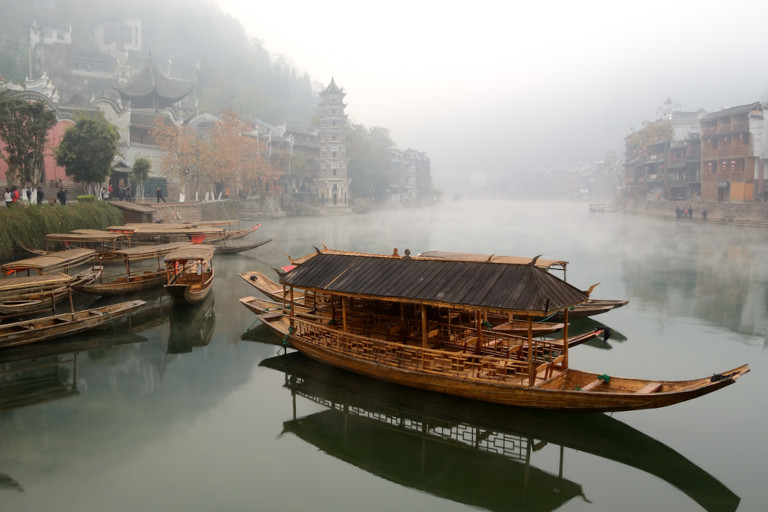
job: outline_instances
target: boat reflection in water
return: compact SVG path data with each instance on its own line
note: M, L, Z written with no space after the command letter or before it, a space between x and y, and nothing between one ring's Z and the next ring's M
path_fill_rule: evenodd
M107 332L100 332L71 336L63 339L26 346L12 347L0 351L0 412L31 406L78 395L77 382L78 357L81 353L124 344L133 344L147 341L145 337L133 333Z
M204 300L196 304L186 306L174 304L170 312L170 333L166 351L170 354L178 354L192 352L193 348L205 346L209 344L215 329L214 295L212 291Z
M666 445L605 414L582 414L527 410L461 399L388 384L365 378L318 363L296 352L265 359L260 365L285 372L285 385L292 393L294 417L283 424L283 430L294 434L331 455L388 480L455 501L492 510L554 510L576 497L585 498L581 485L563 476L563 459L566 447L630 466L661 478L690 497L707 511L735 511L741 499L715 478ZM531 464L534 452L551 443L560 447L560 464L556 475ZM324 406L328 409L302 417L297 415L297 395Z

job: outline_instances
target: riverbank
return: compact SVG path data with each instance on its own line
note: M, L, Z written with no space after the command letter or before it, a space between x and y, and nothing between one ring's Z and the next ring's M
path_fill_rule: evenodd
M46 234L53 233L68 232L75 229L104 229L109 226L123 224L124 220L121 211L106 202L86 202L63 205L22 205L0 209L0 261L5 262L24 257L22 247L37 248L46 248Z
M683 210L692 208L693 214L686 220L691 221L761 227L768 228L768 203L722 203L698 200L682 201L643 201L628 199L624 207L624 213L635 214L670 220L677 220L676 208Z

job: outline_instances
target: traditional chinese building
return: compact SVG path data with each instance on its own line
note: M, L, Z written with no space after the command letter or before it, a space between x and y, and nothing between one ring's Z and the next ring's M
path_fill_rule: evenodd
M317 190L318 198L324 206L333 207L345 207L349 205L349 187L350 181L347 175L347 165L349 160L347 152L347 136L348 120L345 111L344 97L346 93L336 85L333 79L327 88L320 93L321 101L318 110L318 116L320 120L317 141L319 146Z
M707 200L725 202L746 202L753 201L759 192L757 188L762 186L762 179L760 161L763 121L763 111L760 102L726 109L707 115L701 120L702 154L701 179L701 198Z

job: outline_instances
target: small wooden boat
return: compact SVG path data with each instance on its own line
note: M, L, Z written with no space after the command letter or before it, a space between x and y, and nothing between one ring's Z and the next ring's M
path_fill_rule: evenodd
M249 228L241 229L231 231L225 235L225 239L231 240L234 239L240 239L245 237L249 235L257 230L261 227L261 224L257 224Z
M292 307L259 315L260 320L299 351L320 362L383 381L495 403L525 407L577 411L618 411L663 407L695 398L730 385L750 370L747 364L709 377L681 381L633 379L586 372L568 368L568 309L587 300L589 295L535 265L535 260L526 264L465 261L392 255L386 256L325 249L305 259L279 279L291 298L294 288L321 295L332 304L332 317L307 314ZM533 319L543 317L562 309L566 326L562 342L513 336L481 328L480 313L491 312ZM474 311L478 322L474 332L463 325L434 324L430 317L454 309ZM401 332L395 340L390 338L386 323L378 322L381 311L399 310L404 319L420 316L420 320ZM365 324L356 324L355 318L366 318Z
M600 314L608 312L628 304L628 300L614 299L589 299L585 302L574 306L569 310L569 319L574 320L580 318L591 317ZM547 320L556 321L562 321L563 317L562 312L557 312L547 318Z
M83 229L77 229L67 233L51 233L45 236L48 250L53 246L62 246L67 249L76 248L93 249L103 260L107 260L114 251L120 249L130 246L130 237L125 234L121 233L110 232L105 230Z
M80 267L86 263L93 261L96 254L93 249L83 248L76 248L62 251L48 252L45 254L0 265L3 276L17 275L43 275L57 273L65 273L69 274L71 270Z
M141 299L127 302L75 312L66 313L0 325L0 348L56 339L111 324L116 320L136 310L145 304Z
M214 249L211 245L193 244L173 251L165 256L166 278L165 288L175 303L184 304L193 304L201 301L207 297L212 288L214 276L213 258Z
M0 281L0 317L6 317L17 318L55 309L56 305L68 298L75 287L91 283L101 275L102 267L97 265L82 271L74 276L70 276L66 274L49 274L34 276L12 278Z
M284 287L267 276L263 272L257 271L252 271L248 272L243 272L238 275L249 284L274 301L282 303L284 299ZM300 300L298 296L293 299L296 300Z
M161 286L167 282L166 270L161 258L174 250L193 245L188 242L175 242L171 243L146 246L138 246L130 248L117 250L112 255L113 259L122 259L125 264L125 272L120 274L104 276L89 283L74 285L75 289L94 295L109 296L122 295L142 291ZM136 263L152 259L157 259L157 266L152 269L136 269Z
M227 238L223 241L221 241L212 243L215 249L215 254L232 254L241 253L264 245L272 241L272 239L263 240L255 243L237 244L232 244L227 242Z

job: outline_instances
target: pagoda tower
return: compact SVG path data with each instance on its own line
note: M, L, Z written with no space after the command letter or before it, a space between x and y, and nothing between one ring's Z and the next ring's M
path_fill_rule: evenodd
M347 207L349 203L349 187L350 181L347 175L348 156L347 151L347 141L348 119L344 111L346 106L344 102L345 92L336 85L333 78L326 89L320 93L321 101L318 110L320 125L317 138L320 151L318 159L319 171L317 182L318 198L325 207Z

